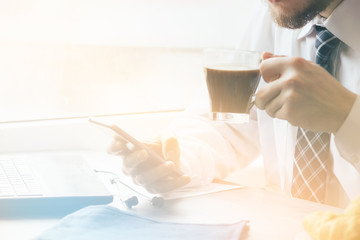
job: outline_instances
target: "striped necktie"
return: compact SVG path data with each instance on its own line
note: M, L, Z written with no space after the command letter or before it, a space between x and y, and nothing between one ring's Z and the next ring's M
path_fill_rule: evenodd
M291 192L294 197L300 198L317 202L324 203L325 196L327 177L329 173L329 167L331 164L331 157L329 153L330 143L330 134L328 133L314 132L299 128L297 134L297 138L294 157L293 178ZM315 45L316 49L316 63L323 67L331 74L333 74L333 68L331 60L330 62L332 52L339 44L341 41L325 28L321 26L315 26L316 32L316 41Z

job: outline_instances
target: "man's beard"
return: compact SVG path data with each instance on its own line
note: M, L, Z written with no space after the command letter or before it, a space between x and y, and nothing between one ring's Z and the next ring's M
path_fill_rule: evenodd
M286 15L279 13L274 9L273 10L271 5L270 7L272 16L276 23L282 27L293 29L301 28L302 27L317 16L320 12L324 11L330 4L333 0L308 0L307 5L304 9L297 11L292 14Z

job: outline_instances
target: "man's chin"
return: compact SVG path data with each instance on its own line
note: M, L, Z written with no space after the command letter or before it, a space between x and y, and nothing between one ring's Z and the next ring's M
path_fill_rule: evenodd
M301 28L307 24L309 22L307 21L294 21L294 19L283 17L282 18L278 18L274 19L277 24L281 27L291 29L297 29Z
M272 17L278 25L285 28L296 29L300 28L307 24L310 21L315 18L318 14L326 9L330 4L334 0L308 0L308 4L295 6L290 7L287 3L281 4L283 2L268 2Z
M290 15L287 13L283 13L281 10L270 7L273 20L281 27L292 29L297 29L302 27L306 25L311 19L301 16L297 16L296 14L292 15Z

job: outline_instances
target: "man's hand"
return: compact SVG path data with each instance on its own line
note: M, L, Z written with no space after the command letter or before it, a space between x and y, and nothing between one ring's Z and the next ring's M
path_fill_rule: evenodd
M262 54L264 60L260 66L261 75L268 84L264 88L260 89L256 95L255 105L260 109L266 111L271 117L286 120L292 125L301 127L309 130L323 132L335 133L340 127L345 120L356 98L356 94L352 93L344 87L322 67L316 64L299 57L293 57L275 56L270 53L266 52Z
M109 153L122 156L123 158L123 167L122 169L124 173L132 178L135 183L144 187L148 191L152 193L165 193L185 185L190 182L190 177L185 175L179 175L174 172L175 169L179 169L180 151L177 139L173 137L164 137L161 139L154 140L156 141L144 143L150 148L166 160L162 164L154 163L148 153L145 149L137 149L133 151L129 151L126 146L126 143L116 135L108 150Z

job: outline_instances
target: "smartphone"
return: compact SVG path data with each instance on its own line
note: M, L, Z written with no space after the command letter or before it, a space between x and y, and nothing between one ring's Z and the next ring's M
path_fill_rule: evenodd
M130 143L136 148L134 149L145 149L148 153L151 160L154 161L159 164L165 162L166 160L161 156L154 151L143 143L138 140L119 127L115 125L109 125L95 120L89 117L88 121L90 122L109 129L116 133L116 134L122 138L125 142ZM173 172L179 176L185 175L181 171L175 168Z

